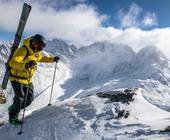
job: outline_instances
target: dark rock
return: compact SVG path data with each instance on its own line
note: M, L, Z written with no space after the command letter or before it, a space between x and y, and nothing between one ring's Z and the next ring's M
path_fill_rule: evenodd
M96 95L101 98L106 98L110 99L111 102L118 102L130 104L128 103L131 102L134 100L134 95L136 95L135 91L136 92L134 89L126 89L123 91L116 91L102 92L97 93Z
M108 98L110 102L119 102L128 104L134 100L134 96L136 95L137 88L132 88L134 89L126 89L123 91L114 91L100 92L96 94L98 97L103 98ZM116 119L123 118L121 117L127 118L129 118L127 117L131 114L130 113L128 110L122 109L118 107L117 109L116 107L115 113L116 111L117 115Z

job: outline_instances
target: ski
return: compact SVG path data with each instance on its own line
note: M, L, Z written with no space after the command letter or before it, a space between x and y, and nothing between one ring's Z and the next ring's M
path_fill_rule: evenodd
M13 55L15 51L18 47L23 33L27 20L31 10L31 6L26 3L25 4L24 2L23 7L20 19L18 26L17 31L15 35L14 41L10 51L11 51L10 55L9 56L6 64L4 65L6 65L6 69L5 74L3 78L2 85L2 89L6 89L8 82L10 74L10 68L8 64Z

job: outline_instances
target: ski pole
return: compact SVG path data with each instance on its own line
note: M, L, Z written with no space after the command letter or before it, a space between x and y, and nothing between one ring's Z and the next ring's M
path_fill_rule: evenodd
M56 61L54 72L52 84L50 97L48 106L51 106L51 101L52 95L54 84L56 72L57 67L57 63Z
M27 101L29 88L30 81L31 77L30 79L31 73L31 69L30 69L28 82L27 89L25 96L25 98L24 105L22 118L21 123L20 132L19 130L18 135L21 135L23 132L23 124L25 117L25 110Z

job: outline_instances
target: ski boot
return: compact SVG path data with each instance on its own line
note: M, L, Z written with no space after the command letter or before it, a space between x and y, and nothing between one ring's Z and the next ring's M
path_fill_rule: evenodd
M22 121L16 118L12 119L10 119L9 122L11 125L17 126L22 124Z

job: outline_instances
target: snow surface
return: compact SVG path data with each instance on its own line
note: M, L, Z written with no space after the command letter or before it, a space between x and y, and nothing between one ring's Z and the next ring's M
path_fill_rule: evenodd
M52 79L54 72L54 64L39 64L37 72L33 79L35 90L35 98L33 102L26 110L26 119L24 125L24 133L18 137L17 133L20 127L13 127L8 124L0 127L0 139L7 140L24 140L81 140L94 140L133 139L168 139L170 135L169 133L158 132L170 124L169 112L170 108L170 88L170 75L169 60L158 50L154 47L148 47L143 49L136 53L128 46L117 44L112 44L108 42L98 42L83 48L77 49L72 45L68 45L64 42L58 39L48 42L48 47L44 53L47 55L58 55L62 58L60 63L58 63L58 67L56 75L52 100L52 106L47 106L51 90ZM108 102L108 99L100 98L96 96L96 92L117 91L133 87L138 88L134 101L129 104L123 104L119 102ZM7 121L8 119L7 109L12 102L13 92L9 83L6 93L8 101L7 104L0 106L0 121ZM8 54L10 45L5 44L0 46L0 78L2 79L4 71L4 64ZM117 118L116 108L121 108L129 111L130 113L128 118Z

